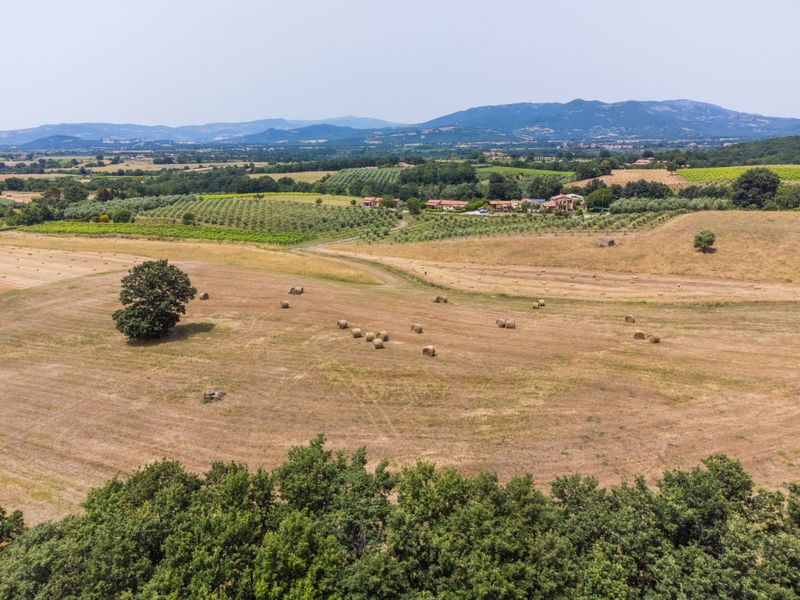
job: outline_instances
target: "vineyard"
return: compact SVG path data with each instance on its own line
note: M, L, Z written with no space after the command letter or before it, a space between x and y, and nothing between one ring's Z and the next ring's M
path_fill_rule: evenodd
M338 187L341 186L346 190L352 183L361 182L369 184L374 183L385 185L398 183L400 174L404 169L397 167L376 168L365 167L361 168L356 168L344 169L336 172L323 180L326 186Z
M679 198L654 199L650 198L624 198L614 201L608 209L613 213L634 213L683 210L688 211L715 210L728 210L734 207L728 198L697 198L693 199Z
M368 209L356 206L339 207L265 198L211 198L199 200L188 197L170 205L145 212L138 218L156 221L178 223L186 213L191 213L198 224L256 231L272 234L293 233L307 239L320 236L334 236L345 233L362 236L381 237L387 235L398 219L397 213L389 209L379 208Z
M393 241L400 243L440 240L450 238L474 236L509 235L525 233L553 233L561 231L608 231L631 230L646 226L655 226L686 211L661 211L636 214L627 213L619 214L607 213L586 218L580 216L534 215L474 216L448 215L444 214L422 215L411 225L397 233Z
M216 227L203 227L154 223L108 223L65 221L51 221L25 228L25 231L37 233L64 235L129 236L153 238L169 238L262 243L287 245L300 243L308 238L302 234L291 232L273 233Z
M748 170L757 166L732 166L730 167L692 168L680 169L676 172L681 176L693 183L722 182L731 182ZM800 181L800 165L763 165L779 175L782 180L787 181Z
M117 209L127 209L134 214L153 209L170 205L181 200L189 198L195 200L194 196L186 196L176 195L174 196L160 196L138 197L126 199L118 199L102 202L88 200L72 203L64 211L64 218L70 220L88 220L97 218L104 214L109 215Z
M297 192L268 192L254 193L250 192L248 193L225 193L203 194L199 197L206 199L233 198L260 198L300 202L310 203L315 204L318 199L322 200L323 204L339 206L349 206L355 198L351 196L326 194Z

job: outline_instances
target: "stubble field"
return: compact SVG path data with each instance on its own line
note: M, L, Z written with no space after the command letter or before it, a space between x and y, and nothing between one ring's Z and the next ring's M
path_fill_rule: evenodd
M617 291L602 299L604 285L622 276L613 261L590 271L571 263L558 268L564 285L540 286L540 270L555 270L546 254L517 258L505 277L504 296L494 283L457 281L462 269L488 269L487 260L463 247L458 264L435 254L452 243L427 244L427 259L450 278L447 305L430 301L440 291L421 281L433 276L398 262L386 271L362 248L348 248L349 256L332 256L340 248L308 249L296 253L241 245L113 239L71 239L3 233L0 238L0 356L0 506L23 509L32 523L74 511L89 486L167 455L200 472L214 460L233 460L274 467L290 447L324 431L335 447L366 446L372 459L387 458L396 466L424 459L472 472L491 468L504 477L532 471L539 486L546 486L553 476L574 471L596 474L605 484L641 473L653 477L672 466L690 466L714 451L740 458L760 485L775 487L800 478L800 385L796 325L800 316L796 283L760 279L761 272L741 266L726 280L717 272L680 275L682 287L668 286L647 302L633 301L644 280L675 276L649 273L646 260L632 262L640 281L616 283ZM146 257L167 257L187 271L198 290L211 293L210 301L193 301L175 333L162 343L127 344L112 326L120 279L127 266ZM380 352L334 326L342 317L367 330L388 329L392 337ZM740 278L747 295L724 301L724 286ZM220 403L201 404L202 391L217 388L228 392ZM633 340L636 328L662 336L660 345ZM796 240L799 221L790 220L780 235ZM433 343L441 354L433 359L422 357L422 346ZM547 307L532 311L529 296L546 298ZM515 318L516 330L496 328L499 319ZM526 252L527 237L502 242ZM304 285L303 296L286 296L288 286ZM578 294L573 286L582 272L591 273ZM421 336L408 330L413 322L425 326ZM685 297L684 286L690 286L698 297ZM278 307L285 297L292 303L287 311ZM636 316L636 324L624 323L626 313ZM660 236L664 227L641 236Z

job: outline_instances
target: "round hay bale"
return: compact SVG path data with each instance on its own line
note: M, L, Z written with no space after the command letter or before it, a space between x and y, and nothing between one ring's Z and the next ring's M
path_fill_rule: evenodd
M501 328L505 328L506 326L506 321L502 319L497 319L496 322L497 327Z
M377 333L377 337L381 339L385 342L389 341L389 335L388 331L384 330L381 330L381 331Z
M448 299L447 298L443 296L437 295L434 299L434 303L447 303L448 301Z
M540 302L536 301L532 304L532 308L535 309L539 309L540 307L539 303Z
M376 337L374 332L366 332L364 336L367 342L372 342Z
M651 335L647 338L650 343L656 344L661 342L660 337L657 335Z
M373 343L374 350L375 349L381 349L385 348L383 340L379 338L375 338L372 343Z
M515 329L516 327L515 321L510 319L505 321L505 328L510 329Z
M206 292L204 292L200 294L199 299L202 300L208 300L210 297L208 293Z
M424 356L433 357L437 356L437 351L433 345L429 345L425 347L424 347L422 352Z
M630 315L626 315L628 316L625 316L625 322L628 323L635 323L636 321L634 317Z
M342 329L347 329L349 325L347 320L339 320L337 323L337 328Z
M299 295L304 293L304 288L301 286L294 286L289 289L289 294L295 295Z
M545 306L545 302L543 299L539 299L538 302L540 308L544 308Z
M411 331L415 333L419 334L423 333L423 327L419 324L413 324L411 327Z
M640 330L638 330L634 333L633 337L638 340L642 340L646 339L646 336L644 332Z
M362 330L359 328L352 328L351 331L353 338L358 338L362 337Z
M290 306L288 301L286 300L282 300L280 303L280 307L283 309L288 309Z

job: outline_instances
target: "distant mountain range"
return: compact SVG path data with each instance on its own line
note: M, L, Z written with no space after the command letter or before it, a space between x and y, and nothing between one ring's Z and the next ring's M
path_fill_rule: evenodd
M570 141L600 142L639 141L691 141L756 140L800 134L800 119L771 117L733 111L711 104L688 100L604 102L577 99L567 103L523 103L471 108L415 125L404 125L370 118L346 117L314 121L268 119L243 123L218 123L180 127L125 125L102 123L47 125L30 129L0 132L0 146L14 146L29 149L93 147L112 144L175 143L292 146L362 146L385 147L439 145L465 143L524 143Z
M0 131L0 145L6 146L27 144L39 140L61 136L91 141L104 140L126 141L128 140L209 143L222 142L269 130L290 130L323 124L352 129L375 129L395 127L400 124L378 119L350 116L319 120L291 120L278 118L236 123L215 123L173 127L129 124L93 123L59 124L50 124L27 129Z

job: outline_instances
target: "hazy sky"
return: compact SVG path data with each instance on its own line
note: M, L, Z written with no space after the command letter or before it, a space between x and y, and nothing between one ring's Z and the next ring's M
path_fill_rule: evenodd
M176 125L273 117L320 118L351 114L414 123L471 106L526 101L566 101L577 98L604 100L689 98L765 115L800 117L800 81L798 77L800 4L799 0L637 0L526 1L520 0L407 0L390 2L377 0L130 0L126 2L85 0L3 1L0 11L0 55L3 86L0 90L0 130L57 122L102 121Z

